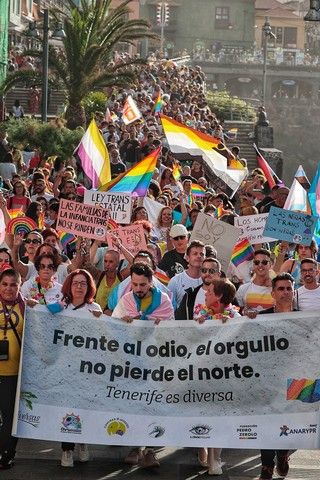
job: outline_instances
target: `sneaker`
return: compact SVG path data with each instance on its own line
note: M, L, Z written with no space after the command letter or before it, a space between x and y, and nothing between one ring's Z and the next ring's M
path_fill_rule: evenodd
M90 457L89 450L87 444L79 444L78 447L79 461L82 462L88 462Z
M154 450L152 449L147 449L143 451L143 456L140 462L140 466L143 468L147 468L158 467L160 466L160 463L155 454Z
M124 462L125 464L130 465L138 465L139 462L142 458L142 452L140 448L133 448L133 450L132 448L126 457L125 456Z
M260 480L272 480L273 476L273 467L267 466L262 466L261 473L259 479Z
M61 461L61 466L66 467L72 467L74 466L73 457L73 450L67 450L62 452Z
M280 456L277 456L277 460L276 469L278 475L283 478L287 476L289 469L289 462L288 464L289 459L288 455L284 455Z
M221 463L215 460L211 466L210 464L208 471L208 475L222 475L223 473L221 466Z

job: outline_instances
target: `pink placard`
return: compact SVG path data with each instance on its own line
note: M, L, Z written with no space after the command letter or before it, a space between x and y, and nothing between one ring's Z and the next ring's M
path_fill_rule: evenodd
M133 225L118 228L107 234L107 239L108 247L113 250L117 250L121 254L121 258L124 258L119 249L115 244L112 239L113 235L117 236L120 240L121 244L135 256L140 250L146 250L147 248L146 238L145 238L143 226L139 224L131 224Z

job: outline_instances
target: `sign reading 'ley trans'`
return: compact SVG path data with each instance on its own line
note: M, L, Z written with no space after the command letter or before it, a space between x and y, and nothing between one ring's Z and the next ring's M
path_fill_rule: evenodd
M108 209L110 213L110 217L118 223L121 224L129 224L131 219L131 214L132 198L130 194L126 193L117 193L86 190L84 197L84 203L91 205L96 205Z

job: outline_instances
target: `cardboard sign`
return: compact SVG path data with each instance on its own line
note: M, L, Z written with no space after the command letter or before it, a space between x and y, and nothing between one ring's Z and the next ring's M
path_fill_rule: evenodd
M200 212L198 216L191 235L190 242L194 240L198 240L202 242L206 245L212 245L217 251L217 257L221 264L223 272L227 272L233 250L235 245L238 240L240 232L238 228L232 226L224 222L218 220L209 215Z
M109 210L91 205L84 204L68 200L62 199L61 198L56 229L65 232L92 239L102 240L106 238L107 228L110 217Z
M123 224L129 224L131 219L132 198L130 194L126 193L117 193L94 191L86 190L84 197L84 204L99 206L109 210L110 217L118 223Z
M282 209L275 207L271 207L264 231L264 235L289 242L310 246L317 221L317 217L302 213Z
M133 224L129 226L118 228L107 234L107 242L110 249L119 251L121 255L121 251L120 250L113 241L112 238L113 235L117 236L120 240L121 244L135 256L140 250L147 250L147 245L145 237L144 232L143 226L139 224ZM124 258L122 254L120 258Z
M270 242L276 240L273 238L265 237L263 234L267 218L270 214L266 213L262 214L235 217L235 227L239 228L240 234L239 240L247 239L253 245L259 243L265 243Z

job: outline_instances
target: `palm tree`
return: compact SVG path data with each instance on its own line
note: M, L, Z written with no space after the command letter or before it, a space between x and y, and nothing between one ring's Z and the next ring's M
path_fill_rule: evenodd
M150 31L149 23L142 19L136 19L128 20L130 9L129 4L133 0L124 0L120 6L112 9L111 4L112 0L80 0L80 6L76 6L73 0L67 0L67 13L57 10L53 12L54 17L63 16L63 25L66 35L63 41L63 51L58 51L50 46L49 53L49 66L51 74L62 84L66 93L67 105L65 114L68 128L74 128L85 125L85 116L82 101L88 93L110 86L126 86L135 78L135 65L141 63L141 59L131 59L124 63L118 64L113 61L114 51L122 44L132 45L136 40L147 37L152 38L157 38L155 34ZM15 72L9 75L0 90L7 91L7 84L11 86L26 79L26 72ZM28 56L40 56L42 52L34 51L27 51Z

